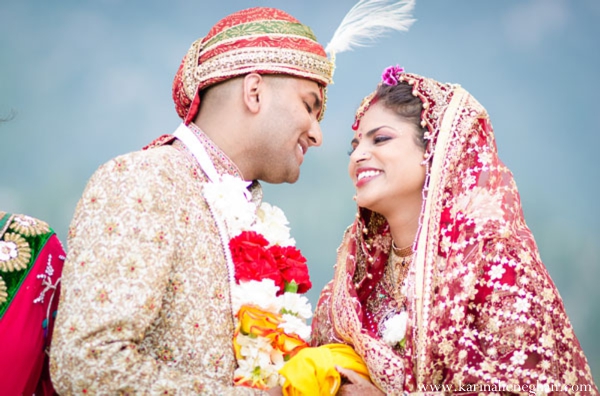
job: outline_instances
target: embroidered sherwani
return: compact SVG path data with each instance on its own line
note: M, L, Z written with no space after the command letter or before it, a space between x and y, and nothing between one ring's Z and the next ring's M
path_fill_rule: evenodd
M217 227L201 191L206 179L192 155L178 141L176 145L163 145L117 157L99 168L89 182L77 206L68 236L68 253L63 275L63 286L51 358L51 373L56 389L62 394L114 394L138 392L144 394L254 394L258 391L232 387L236 362L232 345L233 328L228 271ZM195 131L220 173L238 174L237 169L201 131ZM260 196L260 186L252 194Z

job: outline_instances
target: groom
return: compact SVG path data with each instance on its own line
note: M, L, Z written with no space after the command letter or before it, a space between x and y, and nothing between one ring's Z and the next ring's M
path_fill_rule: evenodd
M250 182L249 190L254 203L260 203L261 189L257 179L272 183L295 182L299 176L299 168L309 147L321 145L322 136L319 122L324 112L325 88L331 79L332 66L310 29L285 12L270 8L253 8L229 15L215 25L206 36L192 44L175 77L173 92L176 108L183 122L174 135L166 135L156 140L144 150L123 155L102 165L91 178L78 205L70 227L67 258L63 273L63 287L53 342L51 369L54 384L59 394L83 393L116 394L133 392L171 394L256 394L256 390L232 387L236 361L232 347L233 323L228 269L224 250L228 246L202 193L204 185L220 175L231 175Z

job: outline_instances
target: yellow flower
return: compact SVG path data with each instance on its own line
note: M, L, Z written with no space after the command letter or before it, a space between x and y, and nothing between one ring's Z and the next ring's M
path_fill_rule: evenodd
M283 353L286 360L292 357L302 349L309 345L300 337L294 334L292 335L281 332L277 335L274 343L274 347Z
M257 307L245 305L241 307L238 313L239 329L243 334L248 335L268 337L271 334L273 339L277 331L278 326L281 322L281 316L267 312Z
M238 341L238 335L241 334L253 337L263 337L269 339L269 343L271 343L276 339L279 332L278 326L281 322L280 316L263 310L254 306L243 305L238 312L238 326L235 332L233 341L235 354L238 359L242 358L241 351L241 346Z

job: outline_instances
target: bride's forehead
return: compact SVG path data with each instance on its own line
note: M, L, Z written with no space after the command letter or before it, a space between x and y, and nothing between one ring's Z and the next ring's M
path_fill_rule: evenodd
M353 131L353 133L352 137L351 142L354 143L358 141L363 138L363 133L360 131Z

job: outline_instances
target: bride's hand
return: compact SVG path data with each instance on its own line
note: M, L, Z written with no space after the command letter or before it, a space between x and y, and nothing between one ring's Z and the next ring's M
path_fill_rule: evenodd
M268 394L271 395L276 396L283 395L282 390L283 389L279 386L272 388L267 391Z
M340 374L347 382L341 386L337 394L338 395L354 395L375 396L386 395L382 391L377 388L374 384L354 371L337 366L335 367Z

